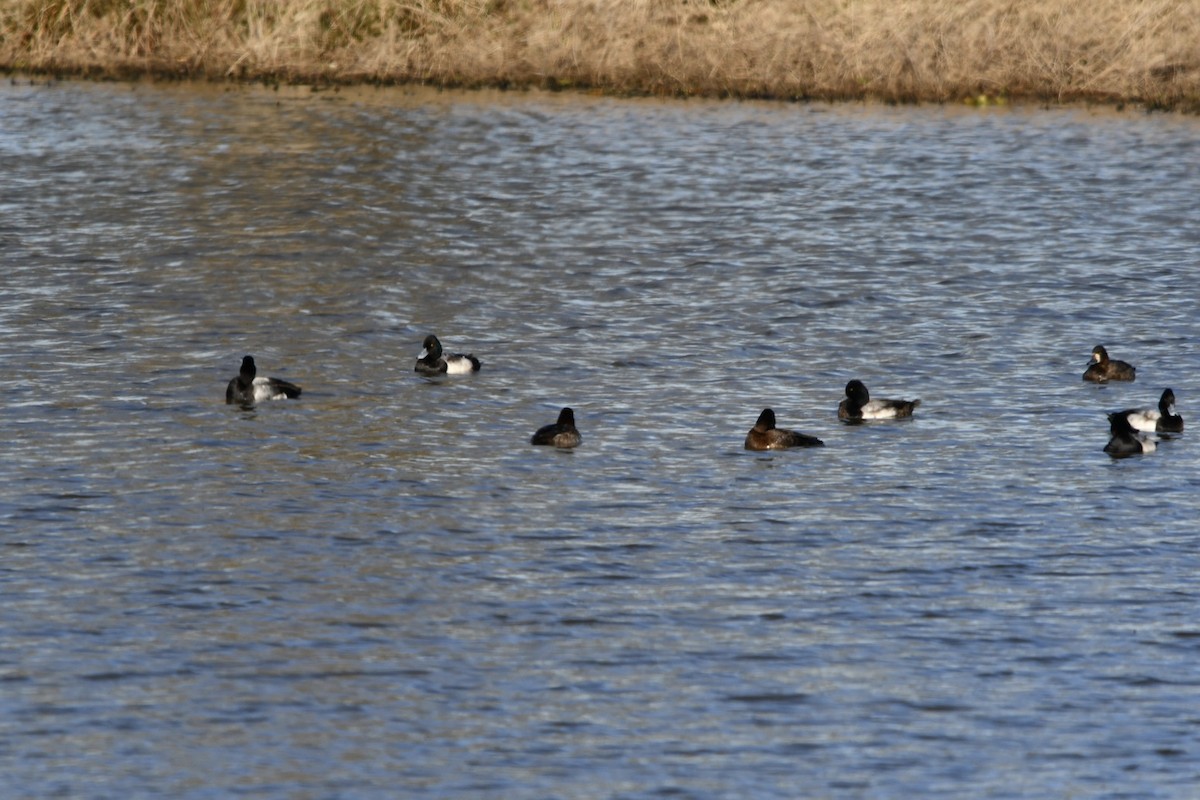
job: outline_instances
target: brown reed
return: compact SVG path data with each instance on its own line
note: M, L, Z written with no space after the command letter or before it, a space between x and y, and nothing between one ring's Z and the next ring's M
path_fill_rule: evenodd
M318 83L423 83L443 86L575 88L625 94L828 100L872 99L890 102L1004 101L1133 103L1155 108L1200 111L1200 0L892 0L8 0L0 5L0 69L37 73L113 77L152 76Z

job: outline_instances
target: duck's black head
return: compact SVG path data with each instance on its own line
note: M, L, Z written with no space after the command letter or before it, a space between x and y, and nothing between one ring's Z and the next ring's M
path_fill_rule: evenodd
M754 427L758 430L763 431L773 430L776 426L776 417L772 408L765 408L761 413Z
M1110 431L1112 436L1123 438L1136 436L1136 432L1129 420L1126 412L1114 412L1106 415L1110 423Z
M866 386L859 379L855 379L848 382L845 388L846 396L856 405L860 407L869 402L869 393Z
M423 358L429 357L435 360L442 356L443 348L438 338L431 334L426 336L423 342L423 352L420 357Z

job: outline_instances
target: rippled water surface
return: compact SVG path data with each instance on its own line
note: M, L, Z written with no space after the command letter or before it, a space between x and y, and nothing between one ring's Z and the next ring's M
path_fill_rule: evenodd
M6 798L1194 797L1200 782L1200 455L1189 432L1144 457L1110 460L1104 411L1151 404L1171 385L1190 427L1199 412L1200 123L1190 118L1090 112L630 101L564 96L17 83L0 87L0 581L0 795ZM304 397L247 410L224 405L224 386L248 352L264 372L301 383ZM834 413L852 376L882 395L923 399L913 420L848 427ZM745 433L764 407L828 446L766 455L742 450ZM411 372L426 333L485 362L477 376L429 382ZM1137 383L1098 387L1079 380L1095 343L1138 365ZM574 408L585 443L574 452L530 447L528 437L567 404Z

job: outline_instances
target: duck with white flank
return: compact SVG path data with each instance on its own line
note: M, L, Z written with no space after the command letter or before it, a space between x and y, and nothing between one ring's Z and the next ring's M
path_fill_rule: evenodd
M226 404L254 405L254 403L268 400L291 399L299 397L301 393L301 387L293 383L275 377L256 377L256 365L252 356L247 355L243 358L239 375L231 379L227 385Z
M1155 442L1136 432L1130 423L1128 417L1120 412L1108 413L1110 425L1110 439L1104 448L1104 452L1115 458L1121 458L1153 452L1156 448Z
M871 399L867 387L859 380L855 379L848 382L845 388L846 397L840 403L838 409L838 419L848 422L860 422L864 420L893 419L911 417L915 408L920 404L921 400Z
M466 374L480 370L481 361L471 354L456 354L444 355L442 345L435 335L430 334L423 340L423 348L416 361L414 371L426 376L434 376L448 374Z
M1172 388L1166 388L1162 393L1156 409L1127 409L1118 413L1126 417L1133 428L1138 431L1154 433L1163 432L1180 433L1184 428L1184 422L1182 416L1174 413L1175 397Z

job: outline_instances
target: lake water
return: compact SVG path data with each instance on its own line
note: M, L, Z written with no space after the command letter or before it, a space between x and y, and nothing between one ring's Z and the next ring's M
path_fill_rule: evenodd
M1196 797L1200 773L1200 459L1190 431L1143 457L1110 460L1104 411L1153 404L1169 385L1189 426L1200 423L1200 119L1099 111L640 101L570 95L348 91L73 83L34 85L22 79L0 86L0 438L0 796L93 798ZM913 420L846 427L834 414L846 381L857 376L877 395L923 399ZM245 409L224 405L224 387L248 352L266 373L302 384L302 398ZM411 370L428 332L484 361L477 376L429 382ZM745 433L768 405L784 426L822 437L827 447L765 454L742 450ZM1094 344L1139 367L1136 383L1098 386L1080 381ZM572 405L585 442L574 452L529 446L530 434Z

